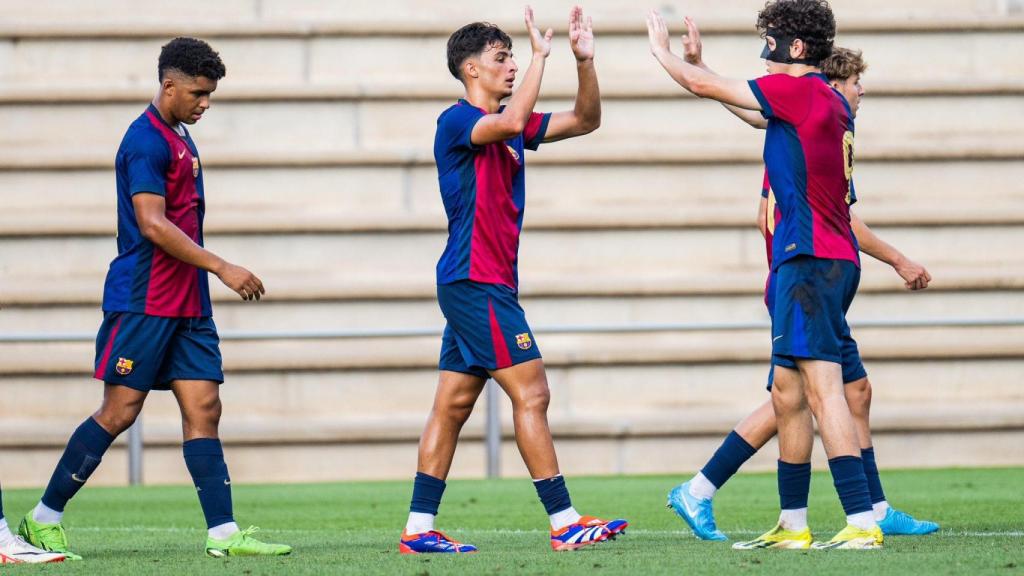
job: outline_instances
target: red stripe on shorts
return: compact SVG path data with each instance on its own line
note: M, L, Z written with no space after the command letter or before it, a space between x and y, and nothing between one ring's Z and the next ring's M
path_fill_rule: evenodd
M118 321L112 329L108 338L101 361L97 366L94 375L95 379L103 380L105 375L106 367L109 361L113 346L122 318L118 318Z
M497 369L506 368L512 365L512 362L504 336L494 310L492 301L488 299L491 334L495 360Z

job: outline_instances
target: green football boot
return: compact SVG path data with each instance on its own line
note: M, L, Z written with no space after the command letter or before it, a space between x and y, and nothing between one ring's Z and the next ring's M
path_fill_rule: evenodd
M68 539L62 523L44 523L36 522L32 516L32 511L29 511L19 524L18 533L25 541L32 545L47 551L63 554L68 561L82 560L81 556L68 550Z
M231 556L270 556L287 555L293 550L289 545L265 543L256 539L252 535L260 529L251 525L248 529L238 531L229 538L221 540L208 537L206 544L206 554L212 557L219 558Z

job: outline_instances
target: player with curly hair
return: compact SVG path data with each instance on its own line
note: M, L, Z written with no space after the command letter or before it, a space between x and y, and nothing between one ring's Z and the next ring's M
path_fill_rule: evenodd
M96 339L94 378L105 382L101 407L74 431L38 505L24 517L18 531L29 543L76 560L82 557L70 551L62 520L65 507L94 472L111 443L137 419L150 390L173 390L182 414L184 460L195 484L208 529L206 552L210 557L289 554L290 546L260 542L252 536L255 528L240 530L234 519L230 478L218 434L221 406L219 387L224 378L217 330L213 321L207 274L211 272L246 301L258 301L265 292L261 279L247 269L228 262L203 247L204 194L202 166L196 146L185 126L197 123L210 106L210 97L227 71L217 52L201 39L178 37L162 47L158 62L159 91L149 106L128 128L116 156L118 255L112 262L106 278L103 301L104 318Z
M818 66L832 51L836 20L825 0L772 0L758 14L757 27L766 43L761 56L766 59L769 75L748 82L723 77L672 54L666 23L655 10L648 14L647 23L652 53L676 82L695 95L760 113L767 119L764 159L782 216L773 239L772 269L776 274L772 337L774 376L772 399L777 423L780 452L778 480L782 512L777 526L757 539L733 545L738 549L776 548L869 549L882 547L883 535L876 522L855 424L843 390L843 353L850 332L845 317L859 284L860 264L856 240L850 222L850 204L855 201L852 179L853 116L847 103L830 85ZM820 431L833 480L847 519L847 526L828 542L814 542L805 520L815 420Z
M743 419L725 439L701 470L690 479L669 491L668 504L691 528L697 537L706 540L726 540L726 535L717 529L712 505L714 496L743 465L778 432L770 398ZM935 532L939 527L936 523L918 520L906 513L889 506L875 459L869 418L871 405L872 387L862 364L856 342L851 338L846 344L842 360L845 395L856 425L875 516L884 535L921 535ZM900 276L909 290L925 289L931 279L926 269L877 236L851 209L851 223L860 251L890 265ZM821 63L821 70L833 88L843 95L850 107L852 116L856 117L864 91L861 84L861 76L868 69L861 52L834 46L832 53ZM771 264L773 234L781 218L766 172L763 182L758 217L758 226L766 240L769 269ZM703 58L700 32L692 18L686 18L687 33L683 36L684 58L692 64L709 70ZM760 113L725 105L729 110L755 128L767 129L767 121ZM766 285L765 301L771 315L775 274L770 272ZM769 392L772 385L769 371Z

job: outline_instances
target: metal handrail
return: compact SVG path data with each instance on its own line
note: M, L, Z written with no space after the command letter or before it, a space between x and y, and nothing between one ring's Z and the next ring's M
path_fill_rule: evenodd
M249 341L258 340L295 340L389 338L433 336L440 336L443 331L437 328L397 328L391 329L348 330L342 329L320 330L278 331L230 330L220 332L221 340ZM638 333L753 330L770 328L770 322L764 321L689 323L647 323L603 325L595 324L539 326L533 330L540 334L587 333ZM876 319L851 322L851 328L991 327L1024 326L1024 317L1010 318L964 318L893 319ZM65 342L94 342L95 332L71 332L67 333L22 333L0 334L0 343Z

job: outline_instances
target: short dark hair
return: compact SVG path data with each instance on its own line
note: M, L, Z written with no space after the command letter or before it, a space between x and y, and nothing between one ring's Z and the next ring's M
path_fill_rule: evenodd
M214 80L219 80L226 75L226 69L218 53L212 49L210 45L202 40L189 37L177 37L162 47L158 62L158 78L162 81L167 70L176 70L190 77L197 77L201 76Z
M474 22L460 28L451 35L447 44L447 62L449 70L456 79L462 80L459 70L466 59L479 54L492 45L499 45L511 49L512 41L508 34L495 25L485 22Z
M763 38L770 28L792 38L802 40L806 48L805 55L806 60L821 62L831 54L836 30L835 18L827 0L769 0L758 14L757 27Z
M839 47L834 47L831 55L822 62L821 67L822 71L830 81L844 81L856 75L862 74L867 70L867 65L863 58L862 51Z

